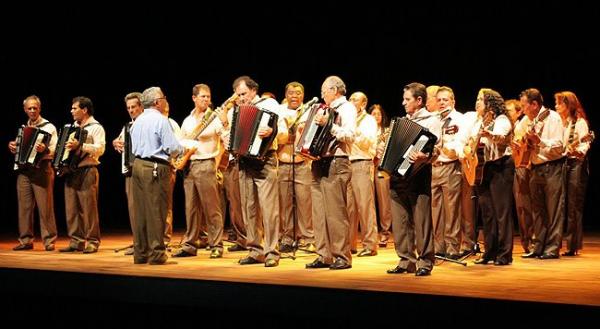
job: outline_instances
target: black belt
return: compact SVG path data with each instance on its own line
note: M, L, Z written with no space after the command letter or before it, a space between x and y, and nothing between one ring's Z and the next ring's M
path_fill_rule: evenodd
M560 164L564 163L565 159L566 158L562 157L560 158L555 160L549 161L539 164L533 164L531 165L532 169L535 168L537 168L545 166L550 166L556 164Z
M138 159L151 162L158 163L166 165L171 165L169 161L159 158L149 157L151 158L146 158L138 156L134 156Z
M349 158L348 155L335 155L337 156L333 156L333 158L343 158L347 159Z
M352 163L364 161L372 161L372 159L354 159L349 161Z

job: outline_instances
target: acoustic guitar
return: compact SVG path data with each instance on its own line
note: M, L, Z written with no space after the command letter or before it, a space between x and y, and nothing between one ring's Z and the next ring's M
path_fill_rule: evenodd
M460 159L463 173L470 186L480 185L483 178L483 168L485 164L484 155L484 146L480 144L481 135L484 130L489 128L493 122L494 118L494 113L491 111L487 111L484 115L481 126L476 136L469 139L464 147L464 158Z
M530 166L530 157L534 147L529 141L526 136L533 133L539 136L542 132L544 125L544 120L550 115L550 110L546 110L539 115L539 116L535 118L529 126L525 134L521 135L515 135L513 142L511 145L513 159L516 168L522 168Z

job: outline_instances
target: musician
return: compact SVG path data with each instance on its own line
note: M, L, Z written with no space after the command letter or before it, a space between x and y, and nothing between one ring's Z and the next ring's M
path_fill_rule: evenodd
M479 143L484 145L483 154L485 162L482 181L478 188L479 202L483 223L485 247L485 251L481 257L475 261L475 264L486 264L491 261L496 265L508 265L512 263L513 235L513 197L511 193L514 174L514 163L512 159L509 144L512 137L512 124L506 113L504 100L499 93L491 89L484 88L479 91L475 107L478 114L478 120L474 127L469 134L473 138L481 136Z
M377 169L375 180L375 194L377 202L377 211L380 229L379 232L379 247L386 247L391 233L391 226L392 222L390 200L390 179L389 175L385 174L381 171ZM389 122L386 113L380 104L373 104L368 110L368 112L375 120L377 124L377 142L384 142L387 133L389 129ZM375 166L378 165L379 158L374 158Z
M288 130L283 117L278 116L277 130L270 127L260 127L258 133L259 138L266 138L276 133L276 138L263 159L255 159L241 156L239 164L240 186L240 193L243 217L247 232L247 247L250 253L245 257L239 260L239 264L243 265L260 263L264 262L265 267L274 267L279 265L280 254L277 248L280 221L279 204L279 196L277 178L277 157L276 152L278 144L284 144L288 137ZM258 84L248 76L241 76L234 81L233 86L234 92L238 97L238 105L247 105L251 104L279 115L279 105L273 98L259 98L257 94L258 90ZM261 234L261 228L260 217L262 220L263 234Z
M168 204L169 187L171 176L173 171L169 161L169 156L175 156L185 150L179 143L169 121L164 114L167 104L166 97L159 87L151 87L142 92L142 100L145 110L135 121L131 129L132 151L136 158L133 165L132 188L136 218L134 230L134 264L141 264L148 263L154 265L165 264L168 258L165 251L164 235Z
M460 252L462 212L461 203L461 196L462 174L461 165L458 159L458 149L463 146L458 137L458 130L462 123L462 114L455 109L455 99L453 91L450 87L444 86L438 88L436 96L440 117L442 121L442 133L440 147L440 154L432 164L431 198L435 253L453 259L459 259L461 256Z
M520 102L526 117L519 124L519 129L526 131L525 138L527 144L533 145L530 157L531 165L531 174L530 187L534 230L532 251L521 256L525 258L555 259L559 257L562 240L562 225L564 201L563 194L564 177L563 173L564 155L564 126L559 114L554 111L543 106L543 98L538 89L531 88L523 91L520 95ZM514 145L515 148L521 145ZM547 115L543 113L549 111Z
M427 95L427 101L425 105L425 106L429 112L435 113L439 111L440 109L440 105L437 99L437 93L440 87L441 86L435 85L431 85L426 87Z
M98 208L98 194L99 176L97 167L100 163L99 159L105 150L105 130L94 117L94 109L92 101L88 97L79 96L72 100L71 113L75 122L75 126L87 130L87 137L85 141L71 140L66 143L66 149L79 155L81 160L78 165L76 170L67 174L65 178L64 190L65 194L65 207L68 235L70 239L69 246L58 250L62 252L71 252L83 250L83 253L96 253L100 244L100 234Z
M583 215L589 170L587 158L587 152L589 151L591 140L585 138L589 135L589 129L584 109L575 94L569 91L555 93L555 106L556 110L563 120L564 132L562 140L565 146L566 165L566 184L565 186L567 226L565 234L567 251L561 256L576 256L583 246Z
M352 267L350 232L350 224L348 214L347 194L352 173L349 158L356 128L356 110L353 104L346 100L346 84L338 76L328 76L321 86L321 96L324 102L332 109L332 113L320 114L315 115L314 122L321 126L325 125L330 115L338 114L330 131L339 143L330 153L331 155L312 162L312 182L311 193L313 202L312 213L318 257L312 262L305 265L309 269L328 267L333 270L347 269Z
M33 221L34 209L37 205L40 223L40 230L45 250L54 251L57 234L53 197L54 172L51 166L51 161L54 155L57 141L57 134L55 126L41 116L41 101L36 95L30 95L23 102L23 108L28 118L26 126L31 127L36 127L50 134L51 138L47 144L39 143L34 146L36 152L43 154L37 166L18 166L17 171L17 181L16 185L18 202L19 244L14 247L14 251L33 249L34 235ZM17 141L9 141L8 148L14 155L17 150Z
M396 252L400 259L396 267L387 271L388 274L415 273L417 277L430 275L434 265L434 250L432 230L431 207L431 161L436 159L436 153L428 154L421 152L411 152L409 158L413 163L420 162L427 163L416 174L409 179L393 177L391 181L391 199L393 227L393 233ZM427 100L426 87L420 83L413 82L404 87L403 104L407 114L407 118L427 128L440 139L441 133L441 122L437 114L431 114L425 107ZM380 146L378 152L382 151Z
M300 247L312 251L316 249L314 245L314 233L311 213L312 209L311 188L312 175L310 169L310 161L295 155L294 149L300 134L296 134L298 126L306 121L310 112L310 107L304 105L304 86L300 83L295 81L287 84L285 90L286 104L282 106L281 113L286 121L289 128L289 134L288 141L284 144L279 146L278 153L279 165L278 169L280 212L281 216L281 229L280 252L293 252L293 243L297 240Z
M130 127L138 116L143 112L143 108L141 100L142 94L138 92L133 92L126 95L124 100L126 105L126 108L131 119L129 126ZM130 224L132 231L135 225L135 218L133 202L133 198L131 192L131 186L132 182L131 177L131 164L124 163L122 170L125 176L125 188L127 200ZM125 137L125 129L122 129L118 137L114 139L112 143L115 150L120 153L126 152ZM133 243L131 247L126 249L124 255L133 255Z
M529 167L516 167L513 185L513 192L516 208L516 212L519 225L519 230L521 243L524 253L531 253L531 243L533 235L533 221L531 211L531 204L529 184L531 175L531 171ZM523 120L525 116L523 112L519 101L515 99L510 99L505 102L506 110L515 128L514 135L523 135L525 131L519 131L519 122Z
M349 158L350 160L352 173L351 178L351 183L353 194L353 200L355 204L355 218L350 217L352 230L350 236L356 236L359 222L362 238L362 245L363 249L358 253L357 257L373 256L377 255L378 240L377 223L374 198L374 169L373 158L375 158L377 137L377 123L373 117L366 111L368 100L367 96L362 92L356 92L351 95L349 100L355 107L357 112L356 125L354 140L352 144Z
M173 253L172 257L180 257L195 256L199 247L200 225L202 217L207 221L208 235L208 243L211 249L210 258L221 258L223 254L223 219L222 210L220 206L220 200L217 178L217 167L216 158L219 154L221 146L221 135L227 123L218 118L218 114L209 109L211 102L211 92L209 86L205 84L198 84L193 87L192 94L192 99L195 105L189 116L183 122L181 128L181 144L189 149L196 148L189 161L189 166L184 172L184 184L186 211L186 231L182 243L182 248ZM197 132L198 125L202 125L206 128ZM208 122L211 113L217 117L213 117L212 121Z

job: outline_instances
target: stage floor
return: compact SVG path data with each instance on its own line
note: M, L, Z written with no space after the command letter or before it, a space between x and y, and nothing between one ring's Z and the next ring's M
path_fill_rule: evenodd
M299 251L294 259L282 259L279 267L265 268L262 264L241 266L237 264L238 259L245 256L246 252L226 252L222 259L209 259L209 251L202 250L196 257L180 258L171 258L165 266L134 265L131 256L124 256L122 252L115 254L114 249L128 245L132 239L128 234L104 234L99 252L94 254L47 252L42 250L42 243L37 243L32 251L11 251L16 239L1 238L0 243L0 268L38 270L136 277L180 279L259 284L264 285L328 288L377 292L419 294L513 301L520 301L593 306L600 307L600 234L586 234L584 250L578 257L562 257L557 260L522 259L518 238L515 236L515 249L513 265L507 266L481 265L472 264L475 257L467 258L468 266L462 266L454 263L438 261L430 277L417 277L412 274L390 275L385 272L396 265L397 257L392 246L379 249L379 255L372 257L353 257L353 269L337 271L327 269L307 270L303 266L314 259L315 255ZM67 245L67 240L61 237L57 244L57 249ZM173 241L178 241L182 235L180 231Z

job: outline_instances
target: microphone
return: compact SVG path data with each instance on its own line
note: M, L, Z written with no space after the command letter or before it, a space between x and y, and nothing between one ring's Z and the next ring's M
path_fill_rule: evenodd
M310 101L304 104L305 109L306 108L310 107L320 100L316 97L313 97Z

